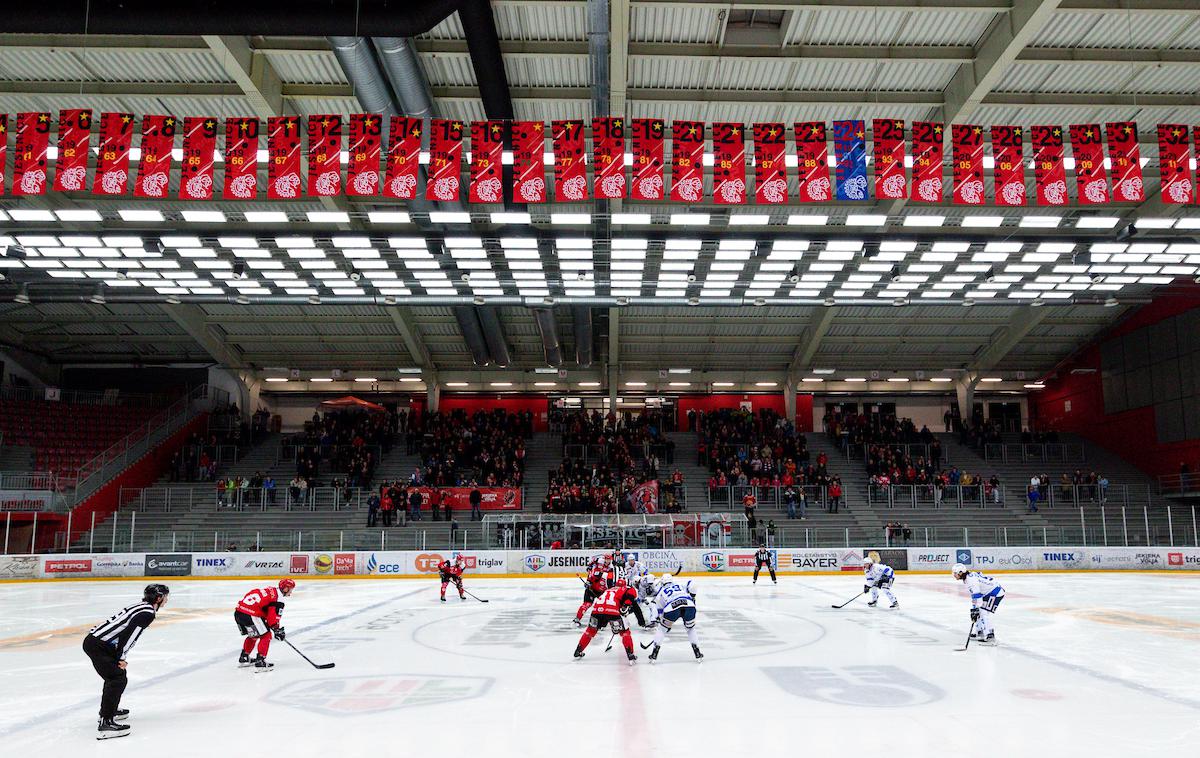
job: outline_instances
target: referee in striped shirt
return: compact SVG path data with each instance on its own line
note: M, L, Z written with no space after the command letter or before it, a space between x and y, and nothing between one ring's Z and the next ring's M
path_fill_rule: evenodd
M145 588L142 602L126 607L90 630L83 643L83 649L90 659L96 671L104 680L99 715L97 739L127 736L130 725L117 723L117 719L125 719L130 712L119 708L121 697L127 685L126 658L144 630L154 621L157 612L166 602L169 596L169 588L161 584L150 584Z

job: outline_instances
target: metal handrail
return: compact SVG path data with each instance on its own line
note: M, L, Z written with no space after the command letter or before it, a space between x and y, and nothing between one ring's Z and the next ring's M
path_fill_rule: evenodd
M161 403L170 396L160 394L144 393L132 393L115 390L68 390L59 389L57 402L75 405L97 405L137 407L151 406ZM0 400L35 401L47 401L46 390L29 387L10 386L0 388Z

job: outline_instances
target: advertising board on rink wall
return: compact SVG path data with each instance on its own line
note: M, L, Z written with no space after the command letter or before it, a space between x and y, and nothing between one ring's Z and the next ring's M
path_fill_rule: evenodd
M589 561L602 553L598 550L484 551L427 550L423 551L361 551L143 554L139 553L26 555L0 556L0 580L190 576L215 578L257 576L332 577L436 576L439 564L462 555L469 575L570 576L583 573ZM982 572L1022 570L1200 570L1200 547L1095 547L845 548L809 549L783 547L771 550L773 562L781 573L860 572L863 555L874 550L897 571L947 571L955 562ZM723 574L749 574L754 568L753 549L633 549L626 551L654 573Z

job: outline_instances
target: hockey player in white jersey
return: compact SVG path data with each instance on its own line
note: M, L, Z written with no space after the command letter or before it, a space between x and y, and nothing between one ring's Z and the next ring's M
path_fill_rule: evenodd
M981 642L995 644L995 637L992 618L1005 594L1003 587L994 579L976 571L970 571L962 564L955 564L952 569L952 574L956 580L964 582L971 596L971 606L970 615L974 624L972 637Z
M656 661L665 637L674 623L682 619L697 662L702 661L703 657L698 645L698 636L695 629L697 610L695 602L696 594L691 579L681 586L671 574L663 574L660 579L659 588L654 600L654 613L657 624L649 658L651 662Z
M635 556L631 553L622 554L622 561L616 565L616 574L618 578L625 578L628 585L634 587L638 587L643 578L649 575L649 570L644 564L636 560Z
M863 558L863 568L865 581L864 593L869 592L872 596L867 605L873 607L877 604L878 594L881 589L890 602L889 608L898 608L898 601L891 591L891 587L895 579L894 570L889 566L880 562L871 554Z

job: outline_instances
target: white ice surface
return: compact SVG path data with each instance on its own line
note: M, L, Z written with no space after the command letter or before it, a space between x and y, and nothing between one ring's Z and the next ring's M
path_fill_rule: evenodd
M132 709L132 736L98 743L93 738L101 683L79 646L88 627L139 596L145 581L0 584L0 755L7 756L392 756L508 756L617 755L761 756L836 751L841 755L1187 755L1200 743L1200 575L1108 574L1009 574L1002 579L1008 593L995 619L1000 646L959 652L969 627L966 598L949 576L899 576L900 609L868 608L862 598L841 611L830 608L861 589L860 577L782 577L779 586L732 577L698 577L699 629L705 662L694 664L682 627L671 632L658 662L626 666L619 642L606 654L607 632L596 638L583 662L570 657L580 633L568 624L583 594L577 580L468 580L468 589L491 602L439 602L432 580L300 581L284 612L290 641L317 661L336 661L336 669L318 672L278 640L270 648L276 670L262 675L234 666L240 641L231 616L235 600L259 581L174 581L171 602L131 653L124 706Z

